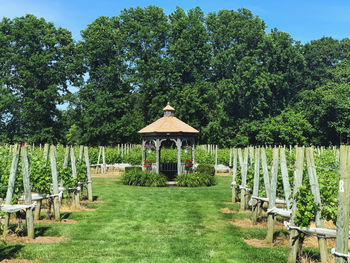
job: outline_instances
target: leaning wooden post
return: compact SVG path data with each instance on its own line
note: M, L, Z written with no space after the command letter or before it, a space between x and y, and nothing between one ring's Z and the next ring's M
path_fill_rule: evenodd
M244 165L242 149L240 147L238 150L238 157L240 166L241 174L241 187L243 184L243 177L245 172L244 171ZM240 210L243 211L244 211L245 205L244 196L245 198L245 189L241 188L240 191Z
M257 197L259 194L259 174L260 164L259 159L260 159L259 155L260 153L260 149L258 148L255 149L254 173L254 177L253 196ZM257 199L252 199L252 223L255 224L257 223L258 213L259 209Z
M266 158L265 148L261 148L260 150L261 154L261 163L263 172L264 184L266 195L267 198L269 198L270 190L270 182L268 168Z
M316 171L313 154L313 148L309 147L307 148L306 149L306 153L307 167L309 178L312 193L314 196L314 203L319 205L319 208L316 213L315 219L316 227L319 228L324 228L324 222L321 218L321 200L318 182ZM328 262L328 258L327 243L325 238L319 237L318 238L318 243L320 252L321 262L325 262L324 263Z
M18 166L20 152L20 148L18 144L15 144L13 148L13 154L10 172L6 197L5 204L9 205L12 201L15 184L16 174ZM5 213L4 230L3 232L4 236L7 235L8 231L10 217L10 213Z
M273 150L273 161L271 173L271 181L270 188L269 201L268 208L271 209L275 207L276 198L277 178L278 173L279 157L279 149L275 147ZM273 243L274 222L274 214L268 214L267 225L267 232L266 239L267 243Z
M44 147L43 157L47 164L49 152L49 145L50 144L46 143L45 142Z
M105 153L105 148L103 145L102 150L102 160L103 162L102 173L105 173L107 169L106 168Z
M233 150L233 169L232 174L233 172L233 177L231 185L232 189L232 202L235 203L237 194L236 191L236 184L237 168L237 150L235 147Z
M244 151L243 164L241 170L242 175L241 192L241 197L240 210L242 211L246 209L247 208L246 205L246 184L247 174L248 156L248 149L247 147Z
M228 149L230 150L229 162L229 166L231 169L232 165L232 148Z
M69 158L70 150L69 146L66 146L65 150L64 159L63 166L64 168L68 166Z
M26 145L25 147L24 145L21 150L22 168L23 180L24 190L25 204L27 205L31 205L32 203L31 190L30 181L29 168L29 164ZM32 239L34 239L34 222L33 213L32 209L28 208L30 209L26 209L26 216L27 232L27 236Z
M289 181L288 171L285 153L285 148L280 148L280 164L281 172L283 183L283 187L285 195L286 206L289 211L291 208L291 204L290 200L291 192Z
M70 151L71 157L71 159L72 175L75 180L77 177L76 162L74 148L72 147ZM74 204L76 208L80 207L79 187L75 187L74 194Z
M250 163L249 167L252 168L254 157L254 147L249 147L249 153L248 151L249 159L247 155L246 168L246 177L247 179L248 165L248 158ZM245 195L245 209L249 209L249 203L251 196L251 192L248 190L246 190ZM247 185L247 183L244 184Z
M84 146L82 145L80 145L79 150L79 160L81 163L83 154Z
M56 221L59 221L60 219L60 211L59 200L59 196L55 196L59 194L58 182L57 171L56 152L56 147L53 145L51 145L50 150L50 158L51 168L52 178L53 190L53 194L55 195L53 200L54 210L54 216Z
M95 173L97 174L98 172L98 168L100 164L100 160L102 149L102 147L99 147L98 160L97 159L96 169ZM118 154L119 152L119 143L118 145Z
M349 161L350 150L348 146L341 145L339 154L340 168L339 179L338 202L338 213L336 225L337 229L336 244L335 250L337 253L348 254L349 225L349 220L350 180L350 159ZM340 257L336 257L335 263L345 263L348 261L344 258Z
M304 156L304 148L300 147L296 147L296 169L294 173L293 190L293 198L297 193L302 183L303 172ZM299 234L297 230L291 230L290 233L289 248L288 263L296 263L299 242L298 237ZM296 214L297 208L296 203L294 198L292 206L292 210L290 220L290 224L294 226L294 220L296 216Z
M64 157L63 168L69 167L68 166L69 158L70 150L69 146L66 146L65 151ZM60 187L63 187L63 179L61 179L60 183Z
M87 169L87 178L88 182L87 186L88 194L88 199L89 201L93 201L92 186L92 181L90 171L90 164L89 159L88 148L86 145L84 148L85 162Z

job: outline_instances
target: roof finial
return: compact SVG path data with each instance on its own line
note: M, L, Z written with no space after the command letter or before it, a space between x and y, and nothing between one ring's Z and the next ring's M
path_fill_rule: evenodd
M174 112L175 110L174 108L170 106L169 101L167 105L164 109L163 107L164 116L166 117L170 117L174 116Z

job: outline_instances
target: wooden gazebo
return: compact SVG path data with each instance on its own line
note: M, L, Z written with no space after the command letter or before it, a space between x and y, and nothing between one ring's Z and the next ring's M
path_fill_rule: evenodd
M169 140L175 142L177 149L178 154L177 162L172 167L177 170L177 174L182 174L185 170L184 165L181 159L181 150L185 141L191 148L191 158L194 164L195 154L195 139L199 132L199 131L175 117L174 115L175 109L168 104L163 110L164 116L137 132L142 135L142 166L144 170L144 161L146 158L146 147L147 143L153 143L155 147L156 153L156 165L154 171L157 173L163 172L164 168L166 170L168 166L161 165L160 158L160 154L161 150L162 142Z

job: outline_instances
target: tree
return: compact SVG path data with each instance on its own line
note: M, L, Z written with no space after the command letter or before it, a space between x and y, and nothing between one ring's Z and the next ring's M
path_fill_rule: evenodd
M0 23L0 96L0 131L4 139L11 142L25 140L32 142L46 142L55 143L62 137L59 121L60 113L56 105L64 102L64 97L68 92L67 85L76 83L81 69L75 59L75 46L69 31L62 28L57 28L51 23L46 22L43 18L39 19L32 15L12 19L4 18Z
M79 49L84 58L84 63L89 77L85 85L79 90L77 111L79 111L81 116L78 122L81 129L82 139L82 143L87 143L95 145L108 145L121 143L121 134L118 128L118 123L123 117L130 110L129 99L131 87L126 80L128 71L127 62L125 55L126 51L125 42L125 36L121 29L120 20L118 17L106 18L108 17L99 17L82 32L83 41L79 43Z
M297 113L292 110L288 110L281 113L281 114L275 117L266 118L262 123L260 127L259 131L256 137L256 141L260 144L267 145L304 145L309 143L310 134L312 133L312 129L310 124L305 118L302 113Z
M153 6L149 6L144 8L137 7L123 10L120 15L120 20L121 32L123 32L125 41L125 53L128 69L128 73L126 79L133 91L140 94L140 103L138 107L142 111L146 124L158 118L162 111L162 109L169 99L168 94L170 86L170 81L167 56L166 52L168 37L168 31L169 27L166 16L161 8Z

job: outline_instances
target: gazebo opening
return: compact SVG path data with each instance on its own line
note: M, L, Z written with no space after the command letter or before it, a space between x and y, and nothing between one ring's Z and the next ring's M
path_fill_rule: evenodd
M163 117L154 122L137 132L142 135L142 166L144 170L150 170L153 172L165 174L169 180L174 179L179 174L189 172L194 164L195 158L195 139L199 132L189 125L183 122L174 116L175 109L168 104L163 110L164 114ZM166 147L175 148L177 151L177 162L166 162L163 157L162 159L161 152L162 147ZM154 152L153 151L155 151L155 160L147 157Z

